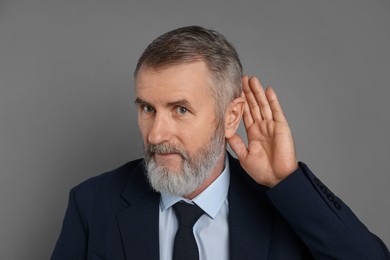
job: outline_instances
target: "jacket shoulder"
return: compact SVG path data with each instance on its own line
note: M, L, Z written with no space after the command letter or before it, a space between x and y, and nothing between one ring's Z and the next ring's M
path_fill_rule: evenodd
M73 193L76 199L81 203L93 200L95 201L103 198L107 199L111 196L115 196L120 195L125 187L129 183L135 183L132 185L136 186L147 181L144 172L143 159L138 159L126 163L118 168L112 170L90 178L82 182L76 186L71 189L71 193Z

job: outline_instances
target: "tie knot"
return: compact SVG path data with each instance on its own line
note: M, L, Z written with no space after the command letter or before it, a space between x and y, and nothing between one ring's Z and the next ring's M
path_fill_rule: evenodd
M187 226L192 228L197 221L204 213L204 212L200 207L195 204L191 204L183 202L179 202L172 206L173 207L179 223L179 225Z

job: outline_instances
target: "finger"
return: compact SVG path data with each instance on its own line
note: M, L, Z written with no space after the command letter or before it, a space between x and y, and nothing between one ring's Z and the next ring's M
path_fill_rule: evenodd
M274 90L270 87L268 87L265 92L266 95L270 105L270 107L272 111L273 117L275 121L283 122L287 122L286 118L284 114L281 106L279 102L276 94Z
M264 90L259 80L255 77L251 77L249 81L249 84L251 89L254 94L254 96L258 105L259 105L261 114L263 119L266 120L272 120L273 118L272 110L271 110L269 102L267 98Z
M243 91L248 104L249 112L251 116L254 121L260 121L262 120L262 116L260 110L260 108L250 86L249 79L247 76L244 76L243 79Z
M245 128L248 129L253 123L254 122L252 117L250 113L249 107L247 101L246 101L244 105L243 120ZM242 97L245 99L245 96L243 92L241 96Z
M227 140L234 153L236 154L238 159L241 161L242 161L247 157L248 151L246 146L242 139L239 135L236 134Z

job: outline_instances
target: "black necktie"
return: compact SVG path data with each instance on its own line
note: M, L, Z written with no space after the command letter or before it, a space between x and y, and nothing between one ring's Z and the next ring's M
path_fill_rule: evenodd
M183 202L179 202L172 206L177 216L178 222L178 229L176 233L174 245L173 256L173 260L199 260L199 253L196 241L193 232L193 226L197 221L205 212L196 205Z

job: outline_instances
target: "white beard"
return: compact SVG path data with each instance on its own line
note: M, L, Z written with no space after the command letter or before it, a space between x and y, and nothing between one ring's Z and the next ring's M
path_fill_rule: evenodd
M188 153L184 149L165 143L153 145L147 145L145 148L145 166L149 182L153 189L159 192L182 196L189 195L195 191L211 176L216 165L220 158L224 155L225 145L225 141L222 129L217 129L209 142L197 150L194 155L190 157ZM157 165L154 156L155 153L177 153L181 156L183 161L182 166L182 170L179 172L171 171L166 167Z

